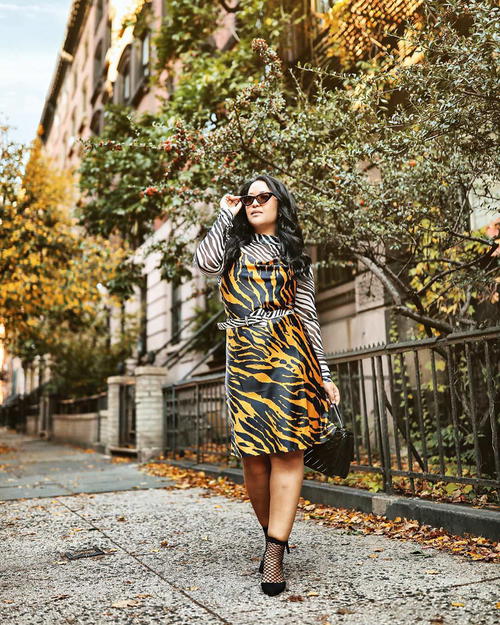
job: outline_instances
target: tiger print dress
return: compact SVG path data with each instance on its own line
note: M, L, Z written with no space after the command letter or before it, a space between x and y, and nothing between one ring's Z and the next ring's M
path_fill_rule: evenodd
M207 275L218 276L219 291L226 313L226 321L218 323L218 328L226 330L226 369L225 382L226 398L231 426L231 452L237 457L303 450L325 441L334 428L328 417L329 402L322 382L332 380L324 355L314 298L314 281L311 267L305 279L297 280L292 268L281 258L279 238L273 235L253 233L251 243L242 247L240 256L232 266L226 276L221 276L224 255L225 233L233 218L232 212L227 208L221 208L219 215L204 239L198 244L193 259L194 265Z

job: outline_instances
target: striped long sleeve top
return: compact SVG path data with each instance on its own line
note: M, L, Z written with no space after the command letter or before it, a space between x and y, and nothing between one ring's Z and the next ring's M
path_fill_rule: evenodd
M330 370L326 362L321 333L315 302L315 287L313 271L311 265L307 274L297 279L297 287L294 308L301 318L320 364L323 381L332 382ZM199 269L202 273L208 276L218 277L218 283L220 282L223 264L226 228L232 224L233 214L227 207L222 207L216 219L204 238L196 247L193 257L193 265ZM273 235L254 233L251 243L241 248L256 258L265 262L274 258L280 253L279 238Z

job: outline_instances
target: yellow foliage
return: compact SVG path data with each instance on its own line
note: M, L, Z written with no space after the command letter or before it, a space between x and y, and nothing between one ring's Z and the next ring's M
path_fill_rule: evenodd
M0 271L2 278L0 285L0 322L5 325L7 342L21 342L28 338L42 337L46 344L50 343L54 328L77 323L93 316L102 303L101 296L96 286L100 282L105 283L114 276L118 264L125 255L125 251L115 248L107 241L80 234L70 213L74 202L73 178L65 172L55 169L43 151L39 137L32 144L29 157L17 189L7 196L2 206L2 228L0 234Z

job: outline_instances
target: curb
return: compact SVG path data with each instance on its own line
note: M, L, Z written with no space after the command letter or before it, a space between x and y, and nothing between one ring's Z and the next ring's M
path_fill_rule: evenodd
M305 478L300 495L314 503L358 510L362 512L385 516L390 520L400 517L418 521L420 523L443 529L455 535L469 534L495 541L500 540L500 513L495 511L470 507L459 504L440 503L416 498L410 498L370 492L352 487L327 485ZM231 468L221 468L214 465L187 461L165 460L163 462L179 467L202 471L209 475L217 477L225 477L238 484L244 484L243 469Z

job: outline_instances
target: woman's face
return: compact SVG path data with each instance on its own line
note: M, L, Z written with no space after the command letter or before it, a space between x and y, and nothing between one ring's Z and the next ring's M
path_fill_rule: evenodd
M275 196L271 196L269 200L260 206L255 199L251 206L245 207L248 220L256 232L271 234L275 233L275 228L278 216L278 200ZM255 196L261 193L272 191L264 180L256 180L250 186L247 194Z

